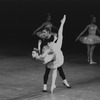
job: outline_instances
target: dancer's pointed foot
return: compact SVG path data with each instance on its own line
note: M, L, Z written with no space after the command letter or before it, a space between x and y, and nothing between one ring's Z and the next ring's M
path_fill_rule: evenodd
M53 93L53 92L56 87L56 85L52 85L51 88L51 93Z
M90 61L90 64L98 64L96 62L92 61Z
M71 88L71 87L68 83L66 79L64 80L63 81L63 86L64 84L67 88Z
M70 85L66 85L65 83L62 84L68 88L72 88L71 87Z

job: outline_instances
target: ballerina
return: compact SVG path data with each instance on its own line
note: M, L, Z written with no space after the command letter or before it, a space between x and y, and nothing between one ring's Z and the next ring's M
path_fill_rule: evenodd
M58 29L58 28L54 26L51 22L51 15L49 13L46 21L47 22L45 22L39 27L34 31L33 36L36 34L38 37L43 38L47 38L49 36L45 37L47 34L48 36L47 32L48 32L52 35L54 35L53 31L52 33L52 28L56 29L57 31Z
M92 14L91 18L92 17L91 23L88 25L86 27L76 39L75 41L80 40L80 42L81 42L85 44L87 44L87 48L88 62L91 64L95 64L97 63L93 61L93 52L95 48L96 44L100 43L100 37L96 34L97 30L99 34L100 32L100 31L98 27L95 23L96 23L96 16L95 18ZM86 36L81 36L87 31L87 29L89 34Z
M71 87L68 83L65 76L63 71L62 66L64 62L64 56L62 50L61 50L63 39L62 32L63 34L63 27L66 19L66 15L65 14L62 20L61 19L61 24L59 29L58 32L58 36L56 35L55 34L53 42L48 42L48 43L47 45L43 47L43 52L42 54L38 56L38 59L43 61L47 66L46 69L47 69L46 73L47 71L47 77L45 81L44 88L45 86L44 91L47 91L47 85L48 75L50 71L51 68L52 70L52 82L51 89L51 93L53 93L53 91L56 87L56 84L55 84L57 76L57 71L58 69L59 73L63 80L63 84L68 88L72 88Z

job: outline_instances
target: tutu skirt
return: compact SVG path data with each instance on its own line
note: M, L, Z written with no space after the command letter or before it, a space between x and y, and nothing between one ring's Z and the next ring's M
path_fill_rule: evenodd
M90 35L86 36L80 37L80 41L85 44L91 44L91 45L100 43L100 37L96 35Z
M48 46L44 46L42 50L42 52L41 56L42 58L43 64L46 64L51 61L54 57L54 53ZM42 55L43 54L45 54L43 53L48 52L43 58Z
M55 69L61 66L64 62L64 58L62 53L57 54L56 56L56 53L53 59L53 60L50 61L52 62L47 63L47 67L51 69Z
M43 64L46 64L54 60L54 56L56 55L52 54L48 54L43 58L42 62L43 60Z

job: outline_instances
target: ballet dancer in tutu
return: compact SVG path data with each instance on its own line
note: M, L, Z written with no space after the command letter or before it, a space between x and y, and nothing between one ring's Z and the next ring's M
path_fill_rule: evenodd
M48 37L49 36L45 37L47 32L51 33L53 35L55 34L50 32L52 32L52 28L58 30L58 28L53 25L50 21L51 21L51 16L48 12L48 16L46 22L45 22L38 28L34 31L33 36L36 34L37 36L43 39L48 38Z
M86 26L86 27L76 39L76 41L79 40L81 40L79 41L85 44L87 44L87 48L88 62L91 64L95 64L97 63L93 61L93 52L97 43L98 45L100 42L100 37L96 34L97 32L100 33L98 26L94 23L96 23L96 17L95 17L92 15L91 14L92 19L90 24ZM89 34L86 36L81 36L87 31L87 29Z
M48 43L47 45L43 47L42 52L42 54L41 55L37 55L36 58L37 59L41 60L43 63L44 64L46 64L46 71L44 77L44 84L43 91L46 92L47 90L47 84L48 76L51 68L52 70L52 82L51 89L51 93L53 93L53 91L56 87L56 84L55 84L57 76L57 71L58 69L59 73L63 80L63 84L68 88L72 88L71 87L68 83L65 76L63 71L62 66L64 62L64 58L63 53L61 50L63 38L62 34L63 32L63 27L66 19L66 15L65 14L62 20L61 19L61 24L59 29L58 32L58 36L56 35L54 35L54 40L52 42L48 42Z

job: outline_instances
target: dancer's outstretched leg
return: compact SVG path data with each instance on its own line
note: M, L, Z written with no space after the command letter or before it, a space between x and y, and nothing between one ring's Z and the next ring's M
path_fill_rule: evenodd
M63 38L62 34L63 32L63 27L66 20L66 15L64 15L61 21L61 24L58 31L58 39L56 43L57 48L58 49L54 51L56 51L55 54L59 55L59 52L57 51L61 51L62 44ZM54 88L56 88L55 82L56 82L57 73L57 69L59 66L58 65L54 65L57 67L52 66L55 68L57 68L55 69L53 69L52 74L52 81L51 90L51 94L53 92ZM57 59L57 58L56 57L56 59Z

